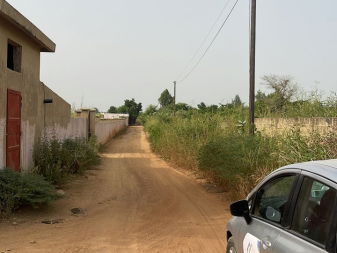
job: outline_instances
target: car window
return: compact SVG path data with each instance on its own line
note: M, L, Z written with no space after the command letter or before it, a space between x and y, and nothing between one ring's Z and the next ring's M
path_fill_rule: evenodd
M285 211L290 199L290 194L292 190L296 177L296 175L286 175L288 176L279 177L269 182L262 187L258 192L255 203L253 213L254 215L275 223L281 224L285 215Z
M297 202L293 220L292 230L293 230L303 235L308 238L313 240L321 244L325 245L326 243L332 221L333 212L334 204L336 200L336 190L322 183L310 178L305 177L303 182Z

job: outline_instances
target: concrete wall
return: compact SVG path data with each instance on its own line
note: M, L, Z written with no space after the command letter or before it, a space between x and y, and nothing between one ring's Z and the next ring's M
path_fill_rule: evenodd
M311 133L309 132L315 131L322 134L326 134L332 131L337 131L337 118L257 118L255 122L257 130L263 132L267 134L271 134L280 133L291 130L291 129L296 128L300 129L301 133L306 134Z
M97 140L100 144L104 144L121 131L125 129L128 125L128 119L120 119L118 120L100 120L96 121L95 132L96 137L97 135Z
M41 82L42 88L40 92L42 94L43 92L44 98L41 100L48 99L52 99L54 103L48 104L42 104L43 110L44 110L43 114L45 118L45 122L43 127L47 127L56 125L60 125L66 128L69 124L71 116L71 106L62 98L42 83Z
M62 126L59 124L55 124L52 126L48 126L46 129L46 134L45 136L50 139L55 138L61 140L67 139L82 138L87 138L88 136L88 123L87 125L88 120L84 118L71 118L67 126L66 127Z
M58 124L53 125L46 128L46 138L56 138L62 140L69 138L88 138L89 129L88 126L88 118L80 117L75 118L71 118L70 121L66 127L62 126ZM105 144L107 142L117 134L128 126L128 119L121 119L119 120L98 120L94 121L94 126L92 126L92 129L95 129L95 133L94 133L97 138L97 142L101 144Z
M88 138L89 131L87 118L70 118L70 119L66 126L65 124L60 124L56 121L46 127L44 133L40 137L44 136L49 139L54 138L61 140L67 139L82 138ZM107 142L117 134L128 126L128 118L123 120L96 120L94 129L96 130L95 134L97 138L98 143L103 144ZM22 163L25 167L22 168L27 169L32 168L33 164L33 154L34 146L37 141L34 134L35 130L33 126L25 123L22 127L23 131L22 142ZM1 131L1 121L0 123L0 133ZM1 137L0 140L1 143Z
M40 56L41 46L34 41L23 32L17 28L0 16L0 168L5 166L6 135L7 99L7 90L10 89L20 92L22 97L21 122L22 126L21 147L21 165L22 169L29 169L33 165L31 156L34 144L43 134L45 128L57 126L58 127L67 128L70 122L70 105L61 98L46 86L40 82ZM22 51L21 72L16 72L7 68L7 48L8 40L14 41L22 47ZM54 102L51 104L44 104L44 98L51 98Z

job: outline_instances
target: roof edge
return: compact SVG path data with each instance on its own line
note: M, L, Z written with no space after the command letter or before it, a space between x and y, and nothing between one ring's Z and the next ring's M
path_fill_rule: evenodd
M15 26L23 31L32 39L41 46L41 52L55 52L56 48L56 44L49 38L30 21L25 17L17 10L5 0L0 0L0 16L1 16L6 19Z

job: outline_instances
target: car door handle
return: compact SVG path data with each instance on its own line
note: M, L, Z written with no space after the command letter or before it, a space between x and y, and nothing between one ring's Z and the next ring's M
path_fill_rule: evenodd
M272 243L269 241L262 241L262 244L264 249L271 248L272 247Z

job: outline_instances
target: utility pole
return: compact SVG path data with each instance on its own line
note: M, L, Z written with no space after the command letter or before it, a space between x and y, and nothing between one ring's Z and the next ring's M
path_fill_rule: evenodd
M175 81L173 82L174 86L174 116L176 112L176 86L177 82Z
M255 133L255 114L254 116L255 108L255 62L256 54L255 50L256 46L256 0L251 0L251 16L250 47L250 82L249 103L249 133L252 135L256 134Z

